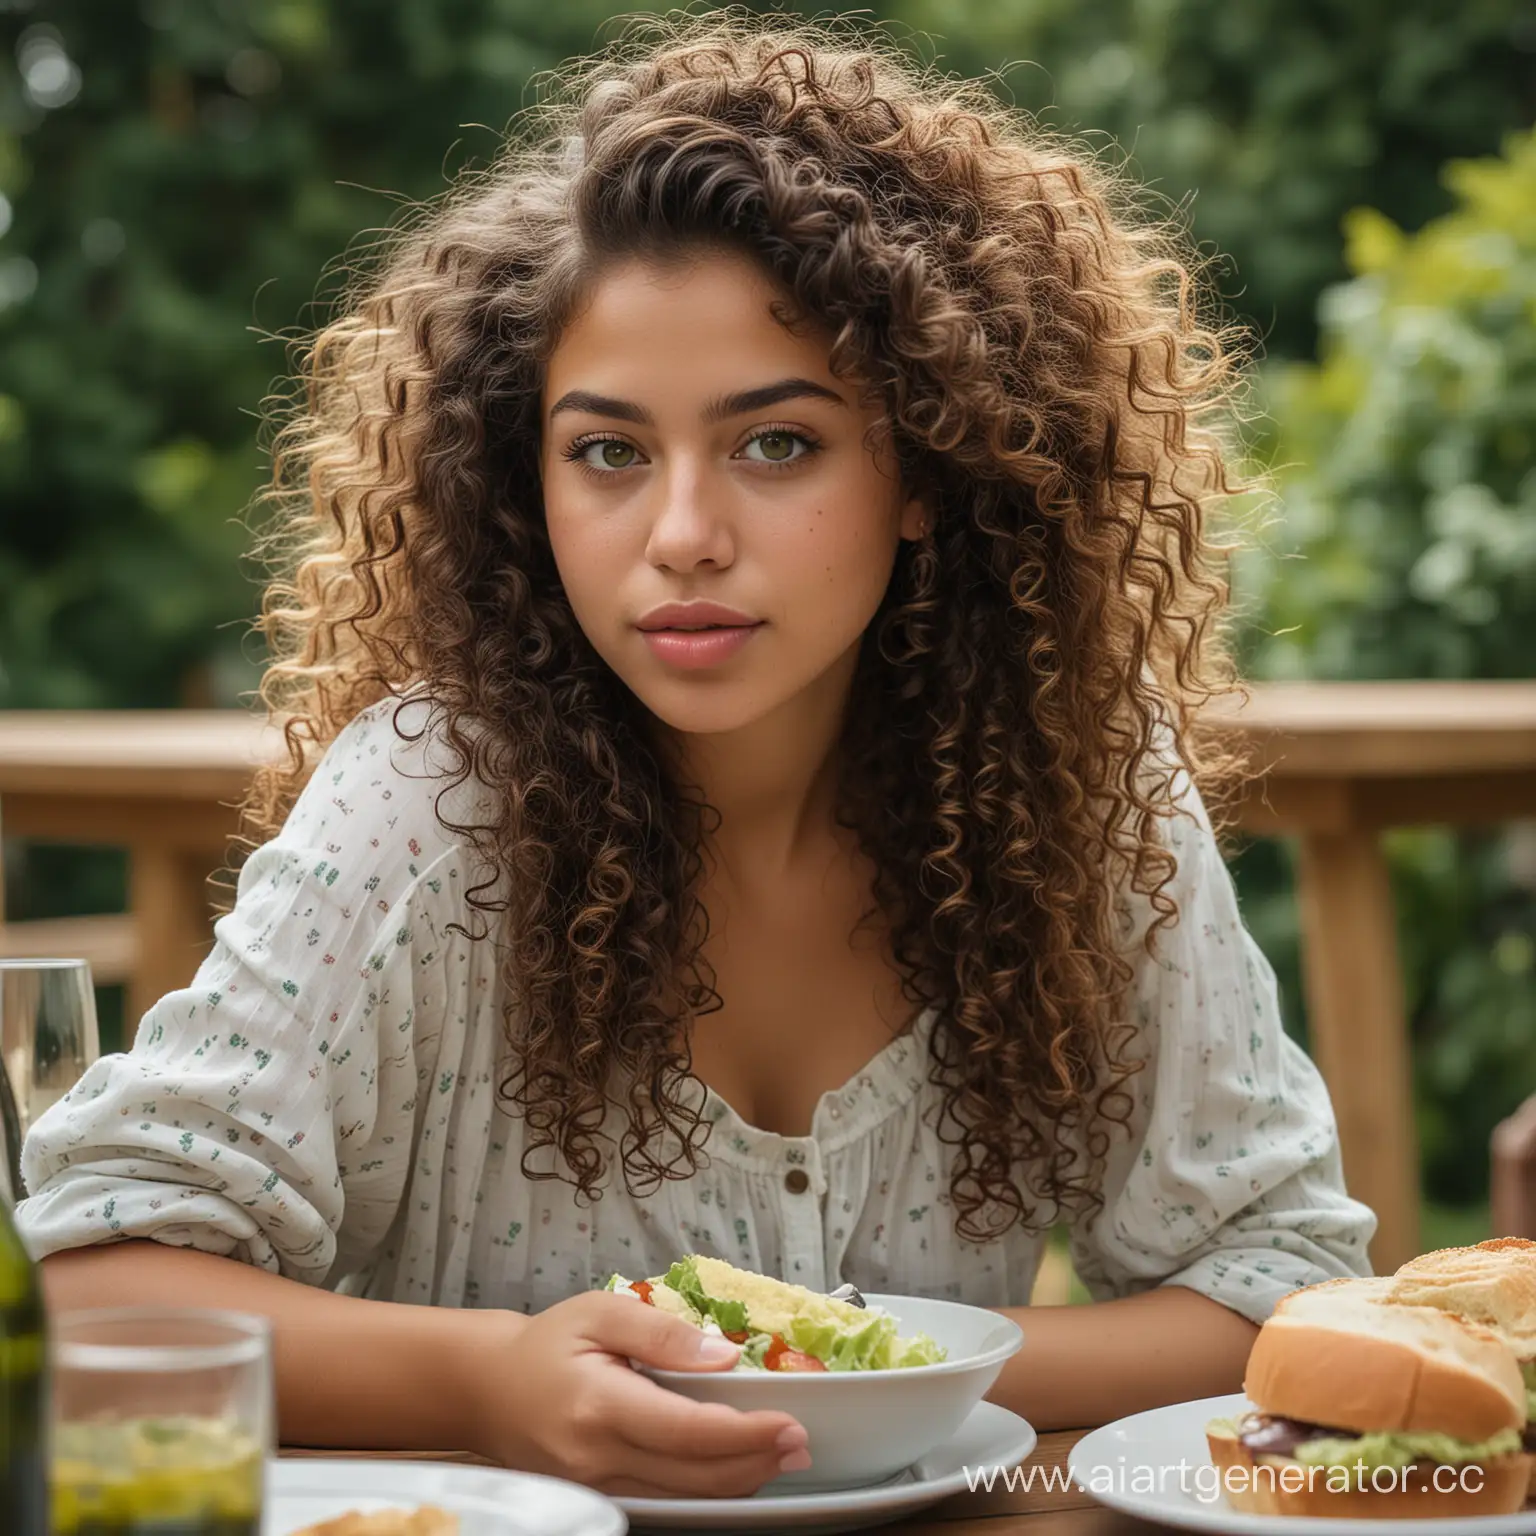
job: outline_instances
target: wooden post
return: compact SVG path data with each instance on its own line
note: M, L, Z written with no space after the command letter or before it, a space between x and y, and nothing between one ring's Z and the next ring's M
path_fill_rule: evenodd
M211 866L207 859L156 844L134 844L130 851L129 903L140 939L140 949L128 991L123 1044L130 1045L142 1015L161 997L188 984L212 943L212 913L205 882Z
M1491 1183L1490 1216L1493 1235L1536 1239L1536 1094L1525 1100L1514 1113L1496 1125L1491 1137Z
M1299 895L1304 940L1303 961L1313 1054L1330 1091L1338 1121L1343 1164L1350 1193L1375 1210L1380 1222L1369 1252L1376 1273L1389 1273L1420 1252L1418 1217L1419 1174L1403 990L1393 902L1386 863L1373 832L1353 829L1335 832L1308 832L1301 837Z

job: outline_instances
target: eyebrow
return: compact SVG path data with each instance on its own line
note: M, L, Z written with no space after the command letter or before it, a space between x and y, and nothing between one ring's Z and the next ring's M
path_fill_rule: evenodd
M846 406L846 401L834 391L812 380L801 378L787 378L772 383L720 397L708 404L701 416L706 425L715 424L730 417L760 410L794 399L822 399ZM643 425L654 425L654 419L644 407L635 403L578 389L569 391L556 401L549 413L551 419L565 411L589 413Z

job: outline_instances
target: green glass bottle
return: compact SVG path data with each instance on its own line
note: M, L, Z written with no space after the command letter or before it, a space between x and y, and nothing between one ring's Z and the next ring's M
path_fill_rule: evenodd
M36 1269L17 1232L7 1200L0 1193L0 1515L0 1526L8 1536L48 1536L48 1471L46 1451L47 1379L45 1318L40 1281Z

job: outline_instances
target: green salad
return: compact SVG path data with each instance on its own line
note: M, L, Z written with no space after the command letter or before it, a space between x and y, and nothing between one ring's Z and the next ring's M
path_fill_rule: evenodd
M884 1370L940 1363L946 1358L944 1349L927 1335L898 1336L896 1320L881 1308L831 1296L740 1269L718 1259L692 1255L675 1262L664 1276L634 1282L614 1273L605 1289L629 1295L743 1346L736 1369L799 1372Z

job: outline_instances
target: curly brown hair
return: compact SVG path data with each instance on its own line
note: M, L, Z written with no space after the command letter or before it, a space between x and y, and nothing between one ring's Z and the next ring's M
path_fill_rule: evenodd
M547 98L520 116L501 154L394 231L381 262L300 352L299 385L276 426L265 551L278 564L259 622L272 654L261 698L287 721L289 758L259 775L246 806L248 835L271 836L323 748L362 707L414 690L430 699L459 769L490 789L486 823L450 826L485 858L486 876L468 895L481 936L502 945L511 1070L499 1091L526 1119L528 1153L553 1146L580 1199L598 1195L615 1156L632 1193L696 1171L707 1132L690 1075L689 1018L718 1005L697 884L712 808L670 779L648 741L642 707L592 650L564 597L543 518L538 464L542 367L601 262L715 244L746 252L833 338L832 366L878 403L904 477L934 511L933 535L903 546L880 610L864 637L842 740L838 818L867 852L909 1000L938 1006L930 1072L943 1087L942 1135L956 1148L952 1193L960 1235L980 1239L1097 1195L1109 1125L1129 1119L1127 891L1151 904L1145 943L1177 916L1158 819L1168 813L1180 764L1212 805L1235 783L1241 764L1195 729L1200 706L1234 687L1222 626L1226 594L1209 505L1229 492L1222 432L1239 373L1231 337L1208 321L1182 238L1112 171L992 98L911 61L880 32L719 12L641 24L556 76Z

